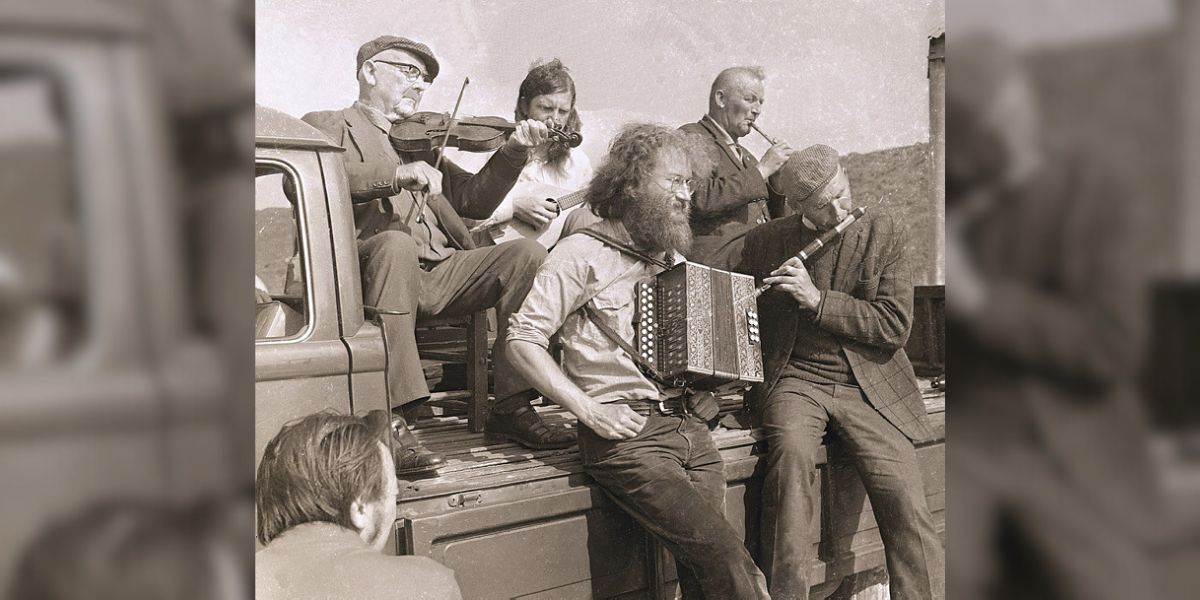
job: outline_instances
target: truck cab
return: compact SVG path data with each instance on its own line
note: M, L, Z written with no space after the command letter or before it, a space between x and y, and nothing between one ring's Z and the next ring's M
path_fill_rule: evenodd
M0 194L0 458L0 475L6 483L1 499L0 589L6 589L14 556L53 519L113 497L170 501L229 492L236 468L225 364L212 339L196 330L196 301L190 293L182 214L185 203L172 153L169 117L142 19L118 7L84 0L16 0L0 3L0 152L4 162Z
M315 128L289 115L261 106L256 109L255 140L255 264L256 286L255 329L255 455L257 460L269 440L286 422L326 408L350 414L386 408L384 340L380 328L364 316L357 246L342 151Z

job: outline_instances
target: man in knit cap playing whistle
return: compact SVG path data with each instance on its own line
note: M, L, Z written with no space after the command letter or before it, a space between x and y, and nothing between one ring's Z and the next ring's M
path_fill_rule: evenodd
M933 436L913 370L904 349L912 324L913 290L902 231L889 215L869 213L802 263L795 255L823 233L836 226L853 209L850 185L836 149L816 144L793 155L781 171L781 185L794 214L754 228L748 234L737 271L753 275L773 287L760 297L765 380L746 396L756 423L761 423L768 443L767 469L762 496L762 566L773 599L808 598L808 576L819 531L815 518L819 501L815 461L824 434L832 427L843 441L864 482L884 543L892 599L944 598L944 550L929 511L913 444Z

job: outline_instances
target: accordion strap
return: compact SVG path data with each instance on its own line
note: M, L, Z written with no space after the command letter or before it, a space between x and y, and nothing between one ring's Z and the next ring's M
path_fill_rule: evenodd
M669 382L666 382L656 367L644 359L629 342L625 341L606 321L593 306L592 300L583 306L586 315L608 338L619 346L633 360L644 375L656 382L670 386Z
M644 262L654 265L665 270L672 268L673 264L669 262L649 256L633 248L624 242L593 228L589 227L584 229L579 230L578 233L586 234L626 254Z
M685 383L681 382L668 382L654 365L648 361L628 342L624 340L599 312L594 306L594 300L590 300L582 306L586 316L612 341L616 344L632 359L643 374L651 380L668 387L684 387ZM626 243L594 228L589 227L576 232L588 235L636 259L655 266L666 271L674 266L669 262L649 256L633 248Z

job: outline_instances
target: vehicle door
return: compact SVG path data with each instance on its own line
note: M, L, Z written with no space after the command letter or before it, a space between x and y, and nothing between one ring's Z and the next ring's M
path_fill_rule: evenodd
M259 457L266 443L288 421L327 408L343 412L351 411L349 354L342 340L334 251L319 151L303 148L259 148L255 155L255 286L256 308L255 339L255 456Z

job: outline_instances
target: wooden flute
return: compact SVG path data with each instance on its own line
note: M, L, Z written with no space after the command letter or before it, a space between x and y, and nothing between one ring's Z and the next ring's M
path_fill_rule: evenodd
M839 236L851 225L865 214L865 207L860 206L853 209L850 214L846 217L833 228L827 231L809 244L795 256L805 263L809 257L821 248L829 244ZM756 298L771 288L771 284L763 284L744 299Z

